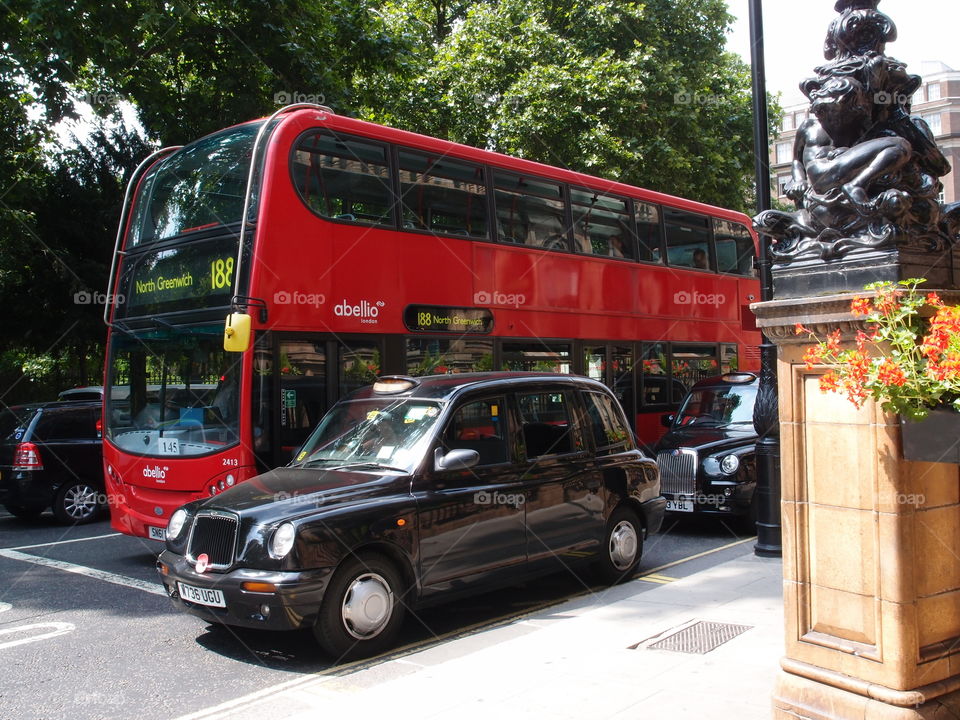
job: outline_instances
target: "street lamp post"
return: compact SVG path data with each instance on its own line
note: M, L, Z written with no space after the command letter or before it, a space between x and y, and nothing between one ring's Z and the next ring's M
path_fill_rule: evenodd
M782 555L781 534L780 446L777 392L777 349L764 334L761 344L761 375L754 413L754 424L759 437L756 447L757 485L756 490L758 538L754 554L764 557L778 557ZM757 208L759 213L771 209L768 148L768 123L761 0L749 0L749 17L750 23ZM758 263L762 302L773 300L773 288L768 240L761 236Z

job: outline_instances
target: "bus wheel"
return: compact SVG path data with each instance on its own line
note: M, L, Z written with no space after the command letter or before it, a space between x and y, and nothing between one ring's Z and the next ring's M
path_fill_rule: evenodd
M596 567L599 578L606 584L615 584L630 578L634 574L641 559L643 543L642 530L637 515L631 509L621 506L612 513L608 521L600 559Z
M321 647L338 661L366 657L380 652L393 642L403 621L404 607L401 601L403 586L400 574L392 563L380 555L366 554L348 558L335 573L323 597L314 633Z
M81 524L91 522L99 518L104 510L102 499L102 493L98 488L83 480L67 481L60 487L55 495L52 508L55 516L58 521L65 524Z

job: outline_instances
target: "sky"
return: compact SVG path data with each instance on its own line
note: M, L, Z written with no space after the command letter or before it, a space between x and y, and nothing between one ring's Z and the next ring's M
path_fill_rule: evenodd
M813 75L813 68L824 63L822 48L828 25L836 15L834 8L835 0L762 0L767 89L770 93L782 93L781 104L788 105L806 101L798 88L800 81ZM920 75L922 61L940 61L960 72L960 43L957 38L960 26L960 2L956 0L881 0L878 8L893 20L898 30L898 40L887 45L887 54L907 64L909 72ZM727 0L729 10L737 19L727 43L728 50L740 54L746 62L750 62L749 3L745 0Z

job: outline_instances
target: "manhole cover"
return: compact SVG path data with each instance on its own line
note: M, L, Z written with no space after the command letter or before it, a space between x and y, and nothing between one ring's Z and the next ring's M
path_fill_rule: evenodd
M648 649L664 650L694 654L705 654L752 628L752 626L740 625L725 623L700 621L687 625L677 630L670 630L632 647L635 649L641 647Z

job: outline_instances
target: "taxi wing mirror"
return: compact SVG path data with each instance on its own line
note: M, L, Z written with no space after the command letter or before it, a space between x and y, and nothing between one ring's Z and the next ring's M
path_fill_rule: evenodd
M479 462L479 452L469 449L454 449L445 454L441 448L436 448L434 457L435 461L434 467L436 471L464 470L474 466Z
M224 331L223 346L225 351L230 352L244 352L249 348L251 336L251 316L245 313L232 313L227 316Z

